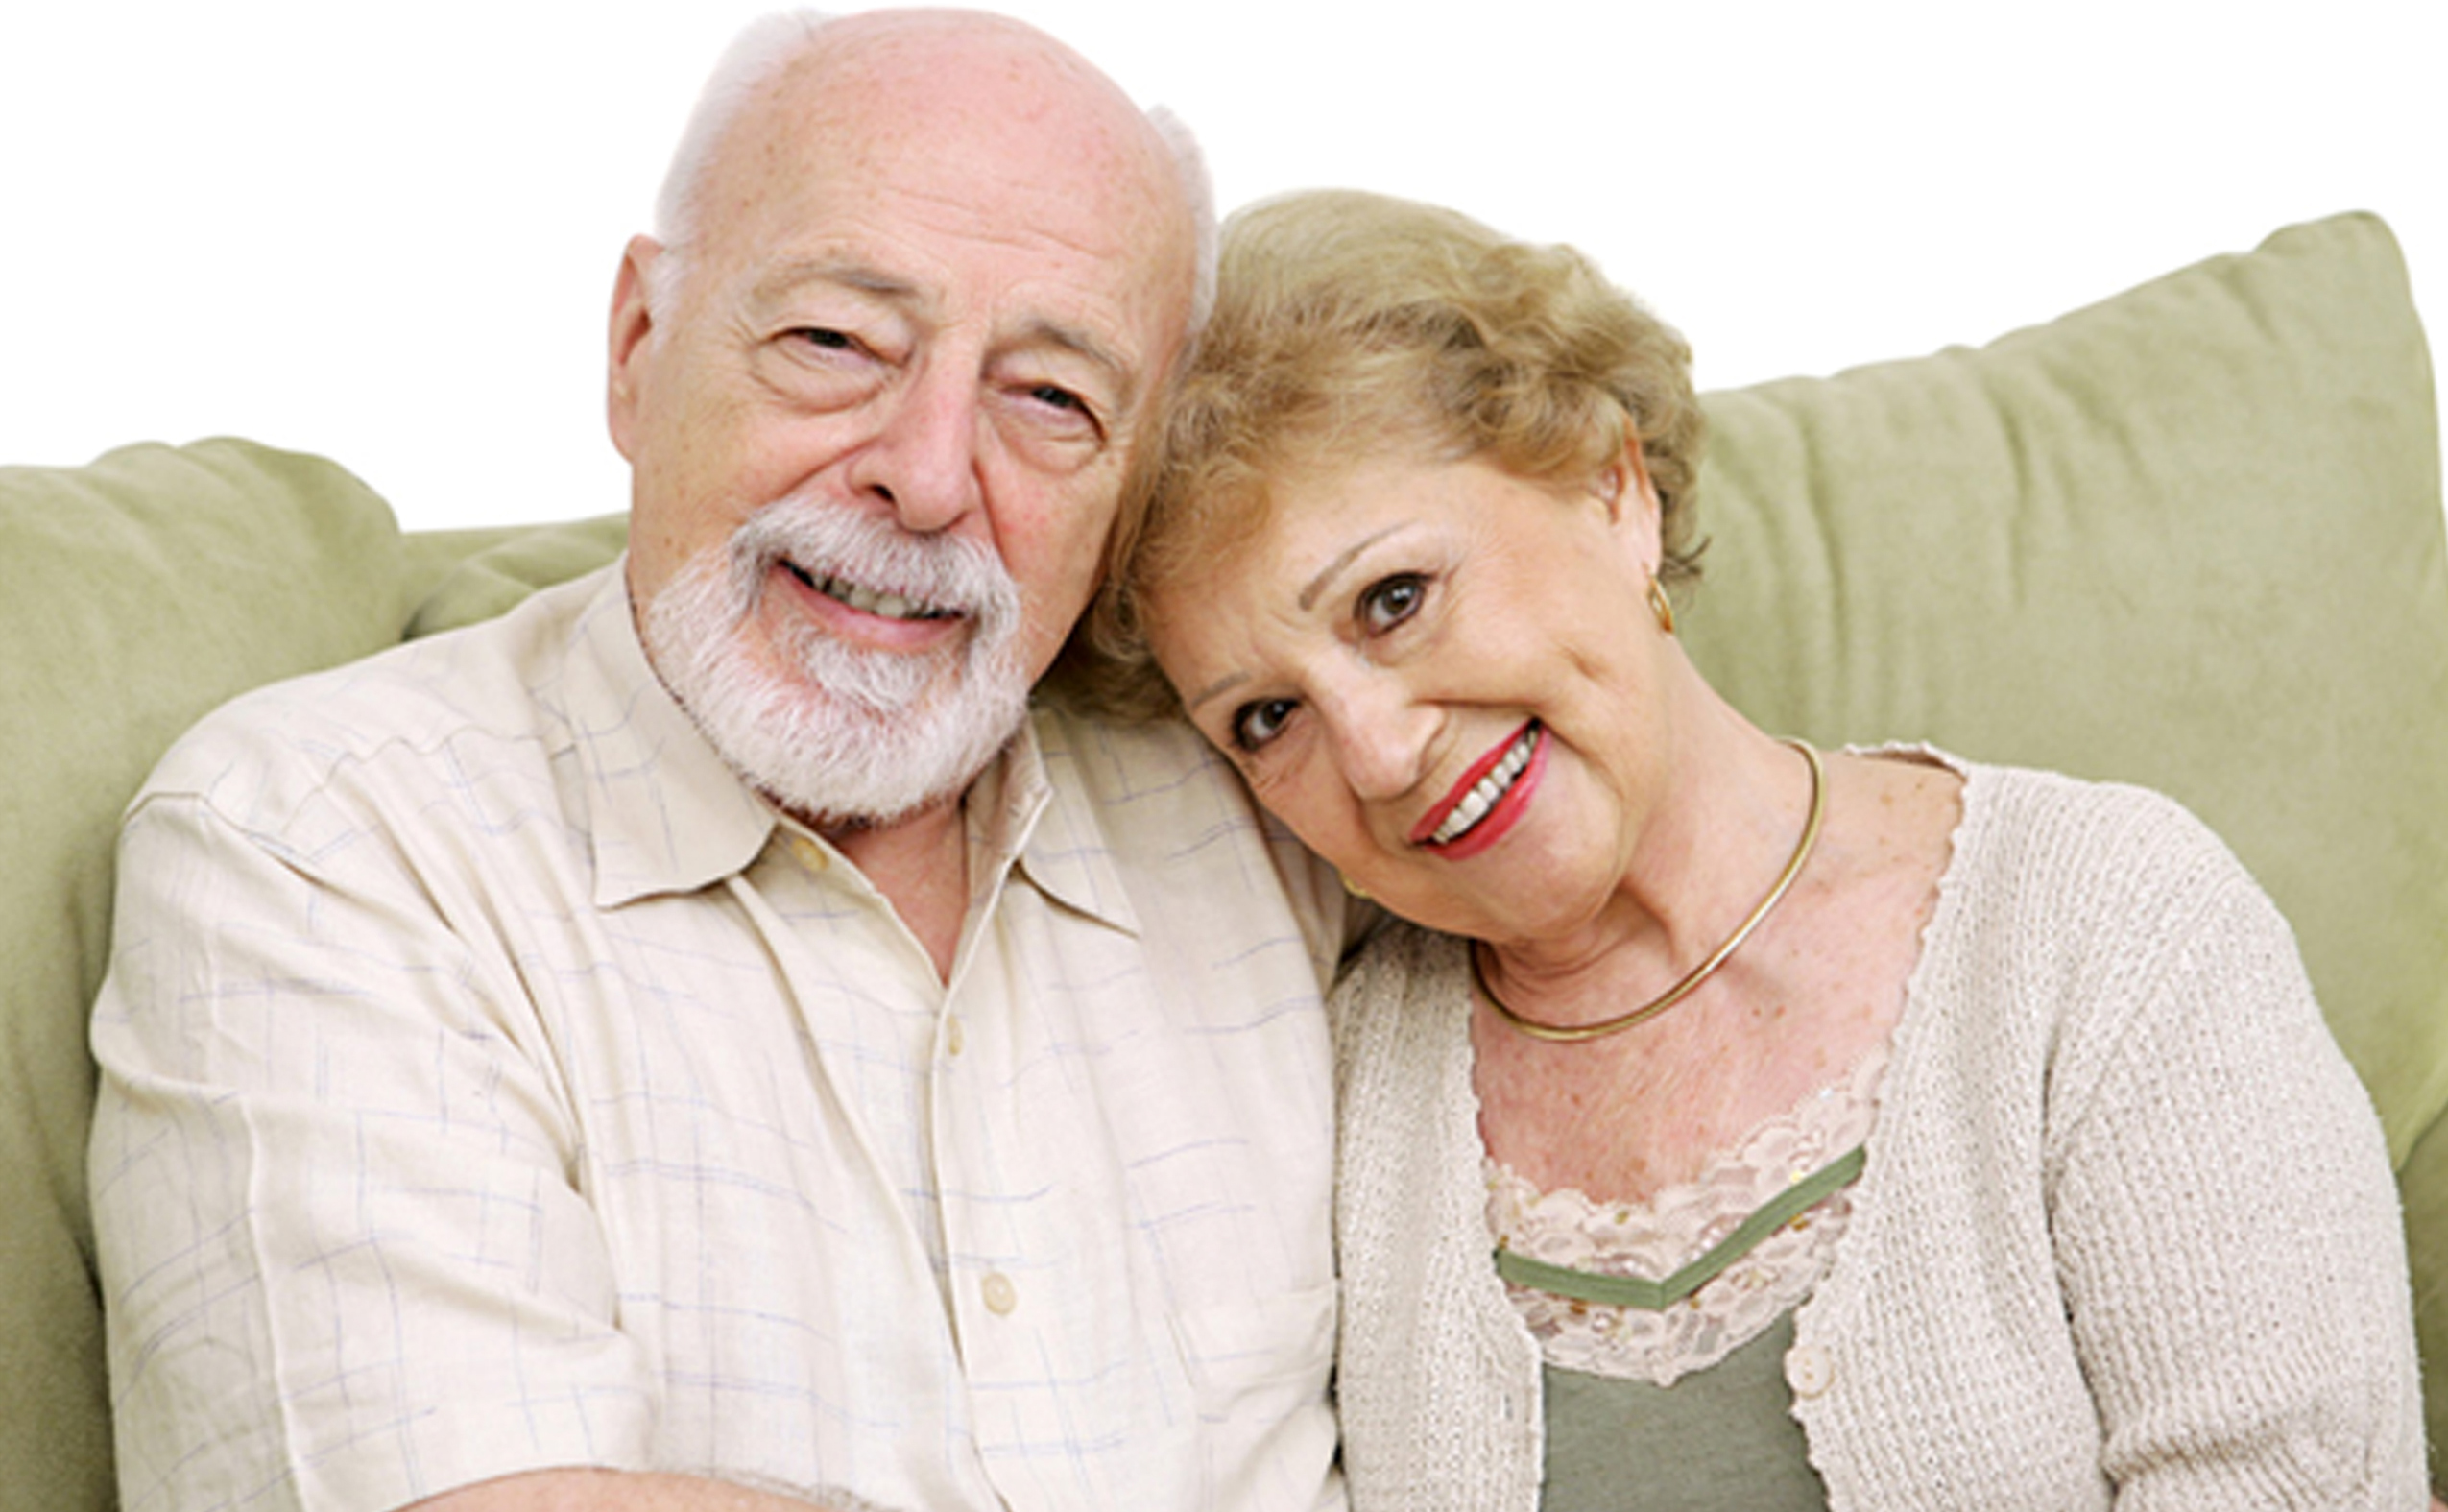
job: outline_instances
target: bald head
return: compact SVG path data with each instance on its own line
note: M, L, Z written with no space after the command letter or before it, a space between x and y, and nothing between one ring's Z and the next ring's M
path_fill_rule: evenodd
M749 158L850 150L866 132L919 152L969 159L983 169L1021 136L1056 147L1126 197L1140 197L1138 220L1158 231L1157 252L1175 254L1187 245L1192 281L1190 327L1196 329L1212 300L1216 231L1212 197L1201 155L1189 132L1166 111L1142 112L1109 78L1068 46L1024 23L986 12L914 8L829 17L811 12L774 13L753 24L732 43L705 86L657 201L657 236L668 250L684 255L663 259L665 280L679 276L711 216L726 214L726 170ZM730 214L739 209L735 187L729 198Z

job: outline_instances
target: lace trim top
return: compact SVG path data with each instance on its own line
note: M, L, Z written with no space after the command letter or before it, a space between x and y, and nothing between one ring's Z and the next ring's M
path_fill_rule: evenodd
M1862 1057L1846 1076L1756 1128L1736 1148L1714 1159L1696 1181L1665 1188L1641 1203L1598 1202L1572 1189L1545 1192L1497 1161L1485 1161L1488 1223L1500 1246L1545 1263L1600 1275L1667 1278L1722 1242L1764 1206L1863 1143L1877 1118L1877 1093L1889 1057L1884 1044ZM1846 1186L1773 1232L1688 1297L1658 1310L1580 1301L1508 1282L1507 1291L1549 1365L1666 1385L1723 1359L1802 1301L1826 1273L1851 1212L1851 1188Z

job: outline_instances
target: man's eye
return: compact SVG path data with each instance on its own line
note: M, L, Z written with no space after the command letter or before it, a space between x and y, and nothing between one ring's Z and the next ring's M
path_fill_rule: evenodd
M891 360L890 348L881 350L856 329L827 325L781 326L756 348L756 361L759 376L778 401L788 407L811 413L833 413L870 398L887 375Z
M1371 585L1360 594L1357 616L1370 634L1380 634L1395 628L1415 613L1425 600L1427 589L1426 581L1418 575L1405 573L1392 576Z
M1279 734L1296 707L1295 701L1287 699L1270 699L1254 702L1236 710L1232 722L1232 733L1235 746L1243 753L1255 752Z
M1060 428L1063 434L1082 433L1103 435L1103 423L1096 407L1080 392L1053 383L1034 383L1020 390L1028 402L1036 407L1040 422Z

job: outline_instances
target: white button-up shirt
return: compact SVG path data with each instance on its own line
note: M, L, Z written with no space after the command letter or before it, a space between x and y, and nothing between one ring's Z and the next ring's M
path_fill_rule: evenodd
M93 1030L104 1073L91 1159L126 1508L381 1508L518 1470L575 1465L670 1469L913 1509L1284 1508L1340 1504L1332 1430L1332 1080L1320 996L1342 929L1342 896L1183 728L1114 729L1048 711L969 795L970 910L949 982L852 863L758 800L725 767L645 665L616 568L535 597L503 620L245 697L180 742L130 812L111 970Z

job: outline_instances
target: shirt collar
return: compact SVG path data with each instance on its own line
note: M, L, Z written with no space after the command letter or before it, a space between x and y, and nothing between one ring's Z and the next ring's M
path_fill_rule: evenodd
M775 813L725 762L652 670L636 633L626 588L625 558L612 568L576 626L568 664L565 710L585 782L595 871L594 902L609 909L655 894L693 891L747 867L762 850L778 821Z
M1033 886L1068 909L1135 936L1140 928L1116 860L1116 847L1090 794L1082 763L1098 758L1094 746L1076 739L1068 715L1042 707L1033 710L1027 729L1007 754L1006 767L1039 789L1034 826L1025 834L1018 867Z

